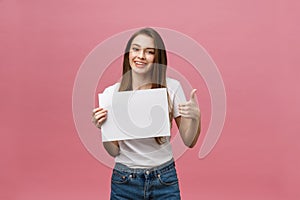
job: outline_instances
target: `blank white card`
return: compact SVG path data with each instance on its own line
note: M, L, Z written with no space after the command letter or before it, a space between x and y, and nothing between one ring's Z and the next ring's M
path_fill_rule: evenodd
M166 88L161 88L157 89L139 90L108 93L102 94L98 94L100 107L104 108L108 110L107 118L101 127L102 137L102 141L109 141L133 139L137 139L162 136L170 136L170 126L167 93Z

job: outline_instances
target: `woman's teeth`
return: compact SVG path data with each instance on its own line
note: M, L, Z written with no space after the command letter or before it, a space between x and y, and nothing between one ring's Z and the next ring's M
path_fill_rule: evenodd
M133 62L135 63L137 67L142 67L146 65L146 64L141 62L135 61L137 62Z

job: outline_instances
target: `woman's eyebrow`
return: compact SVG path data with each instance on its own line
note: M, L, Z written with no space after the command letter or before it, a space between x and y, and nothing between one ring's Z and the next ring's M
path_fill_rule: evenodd
M156 49L152 47L148 47L144 49L151 49L155 50ZM139 47L142 47L138 44L131 44Z

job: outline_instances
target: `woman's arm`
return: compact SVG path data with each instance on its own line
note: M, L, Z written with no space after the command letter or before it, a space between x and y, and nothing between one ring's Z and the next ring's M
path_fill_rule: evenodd
M201 124L200 120L196 120L185 118L180 116L176 118L175 119L176 123L180 133L182 139L185 145L190 148L194 147L197 141L200 134L201 128Z
M107 117L107 110L104 109L99 107L100 108L96 108L93 110L92 121L95 125L96 127L100 129L102 125L105 121ZM103 145L106 150L110 156L111 155L113 157L117 157L115 156L119 155L119 150L120 152L118 141L111 141L109 142L103 142Z
M194 147L199 137L201 130L201 115L198 104L197 104L195 95L196 89L192 89L191 96L190 100L183 104L179 104L179 112L181 116L175 118L176 123L180 133L182 139L185 145L190 148Z
M117 157L115 156L119 155L119 150L120 152L118 141L112 141L110 142L103 142L103 145L106 150L109 154L110 155L113 157Z

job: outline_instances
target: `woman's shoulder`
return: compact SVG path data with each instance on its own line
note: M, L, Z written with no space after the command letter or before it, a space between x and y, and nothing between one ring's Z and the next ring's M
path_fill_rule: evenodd
M119 82L118 82L114 84L109 86L104 89L103 93L113 93L114 91L118 91L120 84Z

